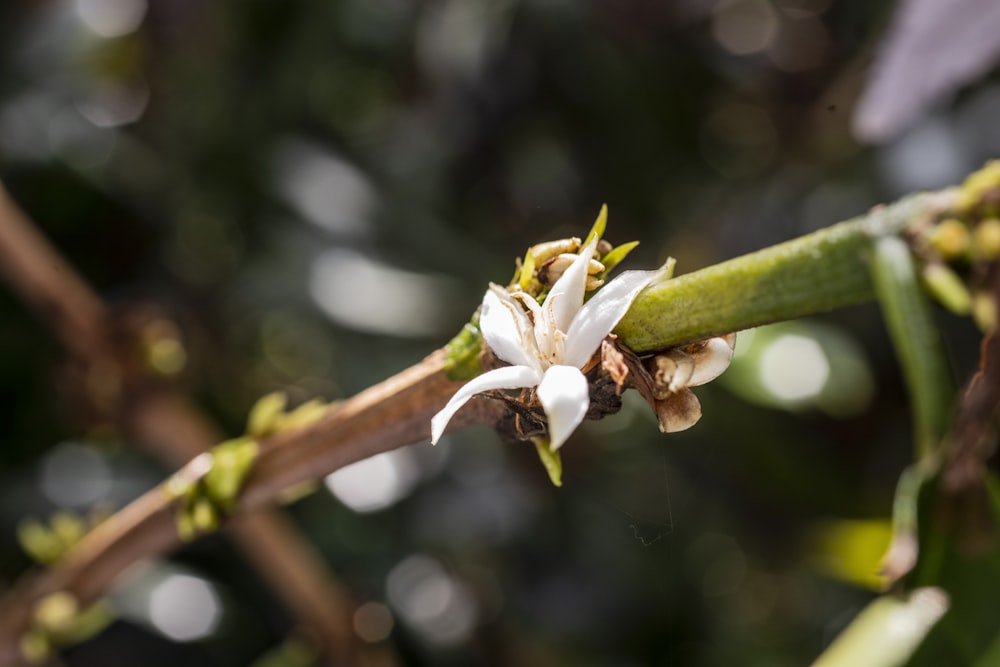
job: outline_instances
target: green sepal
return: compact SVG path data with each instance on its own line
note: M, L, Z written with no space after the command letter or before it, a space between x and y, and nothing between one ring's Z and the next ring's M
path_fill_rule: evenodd
M605 266L605 270L601 277L606 277L639 243L639 241L632 241L618 246L614 248L601 258L601 263Z
M606 204L603 204L597 218L592 228L582 244L585 246L595 237L599 239L603 236L606 227L608 214L608 208Z
M520 286L522 290L527 291L533 280L536 267L536 260L534 255L530 250L526 253L516 282Z
M547 438L533 438L535 447L540 459L554 486L558 487L562 487L562 463L560 454L557 450L553 450Z

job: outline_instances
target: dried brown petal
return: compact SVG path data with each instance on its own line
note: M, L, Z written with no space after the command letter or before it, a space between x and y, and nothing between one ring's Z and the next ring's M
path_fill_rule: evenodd
M700 403L694 393L685 388L671 395L665 399L656 401L654 408L658 419L661 432L670 433L686 430L698 422L702 415Z
M619 395L622 391L629 376L629 368L624 356L621 351L615 343L613 338L609 336L601 343L601 363L602 367L614 381Z

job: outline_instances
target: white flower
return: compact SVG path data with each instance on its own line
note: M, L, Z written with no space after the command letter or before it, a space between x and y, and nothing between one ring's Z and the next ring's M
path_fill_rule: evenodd
M511 365L486 372L466 383L432 419L432 442L437 443L454 414L474 395L490 390L503 389L536 388L536 394L547 417L551 451L557 450L582 421L589 407L589 391L587 379L581 371L607 336L627 312L636 296L649 284L664 275L659 271L632 271L624 273L600 289L584 304L584 296L589 265L598 241L596 233L556 282L541 305L525 292L512 292L493 284L483 298L480 320L480 329L484 339L497 357Z

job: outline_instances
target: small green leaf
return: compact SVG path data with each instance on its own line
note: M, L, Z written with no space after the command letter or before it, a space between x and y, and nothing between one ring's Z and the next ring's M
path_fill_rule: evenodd
M544 438L534 438L533 441L540 459L554 486L558 487L562 487L562 466L561 457L558 451L552 450L548 439Z

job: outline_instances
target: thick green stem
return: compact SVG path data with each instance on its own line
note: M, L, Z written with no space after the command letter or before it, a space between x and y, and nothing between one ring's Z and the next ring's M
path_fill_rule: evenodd
M661 283L646 290L638 297L615 331L632 350L643 353L721 334L868 301L875 297L866 256L873 238L897 233L924 220L952 200L954 192L913 195L891 205L877 208L868 214L805 236Z

